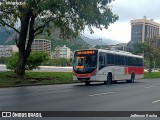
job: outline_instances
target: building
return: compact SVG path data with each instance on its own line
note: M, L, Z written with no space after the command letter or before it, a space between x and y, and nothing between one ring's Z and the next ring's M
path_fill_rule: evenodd
M155 22L154 21L153 19L147 20L146 16L144 16L143 19L141 19L131 20L131 42L140 42L144 43L147 40L149 40L155 37L158 37L159 35L160 29L159 31L160 27L160 24Z
M51 57L51 41L50 40L42 39L34 39L33 43L32 44L31 49L35 51L43 51L47 52L50 57Z
M70 48L66 47L66 45L62 46L64 47L58 47L55 49L54 58L61 58L70 59L71 57L71 52Z
M116 45L110 45L109 48L110 50L114 50L127 51L127 43L120 43Z
M50 57L51 55L51 41L50 40L42 39L35 39L32 44L31 49L37 51L43 51L47 52ZM0 57L10 57L12 54L12 52L18 52L18 49L16 45L0 45Z
M18 52L18 49L16 45L0 45L0 57L10 57L12 54L12 52Z

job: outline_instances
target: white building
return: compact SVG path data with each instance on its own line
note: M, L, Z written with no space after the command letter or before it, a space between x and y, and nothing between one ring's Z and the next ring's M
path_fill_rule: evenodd
M10 57L12 54L12 52L18 52L18 49L16 45L0 45L0 57Z
M50 40L42 39L34 39L33 43L32 44L31 49L34 51L44 51L48 53L49 57L51 57L51 41Z
M114 50L127 51L127 43L120 43L116 45L110 45L110 50Z
M55 50L54 58L63 58L70 59L71 57L71 52L70 48L66 47L66 45L62 46L64 47L57 47Z

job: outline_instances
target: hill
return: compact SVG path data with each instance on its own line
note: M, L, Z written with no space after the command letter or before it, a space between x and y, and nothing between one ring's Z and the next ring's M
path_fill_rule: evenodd
M65 45L71 49L73 51L80 49L84 49L88 48L88 44L79 36L77 38L71 39L63 39L59 38L60 30L58 29L54 31L54 33L53 31L49 37L45 32L42 34L36 37L38 39L47 39L51 40L52 47L52 51L54 51L57 46L60 46L61 47Z
M101 43L100 39L91 39L83 35L80 37L87 43L91 45L101 45ZM119 43L119 41L108 39L102 39L102 45L114 45Z
M5 43L5 41L13 34L13 30L9 29L6 30L0 27L0 45L6 44Z
M72 52L73 51L80 49L87 49L88 47L88 45L101 45L101 41L98 39L91 39L83 35L76 37L78 38L72 39L61 39L59 38L60 30L58 29L53 32L52 32L50 36L47 35L46 32L45 32L35 38L38 39L47 39L51 40L52 46L52 51L54 51L57 46L60 46L61 47L65 45L70 48L71 48ZM10 30L11 32L11 34L9 34L4 30L1 27L0 32L0 36L1 34L0 40L0 44L13 44L16 42L12 41L8 41L9 37L12 38L13 33L14 32ZM102 39L102 45L112 45L120 43L117 41L112 40L108 39Z

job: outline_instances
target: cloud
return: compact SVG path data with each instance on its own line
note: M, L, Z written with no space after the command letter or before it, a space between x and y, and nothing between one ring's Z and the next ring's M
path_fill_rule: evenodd
M125 22L116 22L113 24L111 24L107 30L105 29L102 30L102 31L98 29L94 28L96 29L92 29L94 30L94 34L90 34L90 33L86 28L84 32L86 34L83 34L93 39L104 38L115 40L125 43L129 42L130 41L130 37L131 31L130 24Z
M160 15L159 13L160 9L159 4L160 6L160 0L116 0L111 3L111 5L114 7L112 8L114 13L119 15L119 21L124 21L122 22L126 21L126 22L131 20L134 19L139 19L144 17L142 16L147 16L148 19L160 19Z
M110 25L108 29L106 31L105 29L101 31L97 29L94 29L94 34L90 35L88 31L86 30L84 31L86 35L92 38L106 38L115 40L123 42L129 42L131 38L131 29L130 20L137 19L142 19L144 15L145 17L146 15L147 19L154 19L154 21L160 23L160 13L159 15L160 7L160 0L116 0L111 3L113 13L118 15L119 16L119 20L115 22L116 23Z

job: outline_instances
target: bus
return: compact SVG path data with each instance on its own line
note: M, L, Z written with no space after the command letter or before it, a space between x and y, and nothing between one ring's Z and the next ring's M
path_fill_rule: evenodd
M114 83L121 80L126 80L126 82L128 82L133 83L135 79L139 79L144 77L143 57L139 55L135 55L131 53L127 52L119 51L115 51L99 49L87 49L85 50L79 50L75 51L73 59L73 80L78 80L82 82L85 82L86 85L88 85L92 82L104 82L104 84L109 84Z

